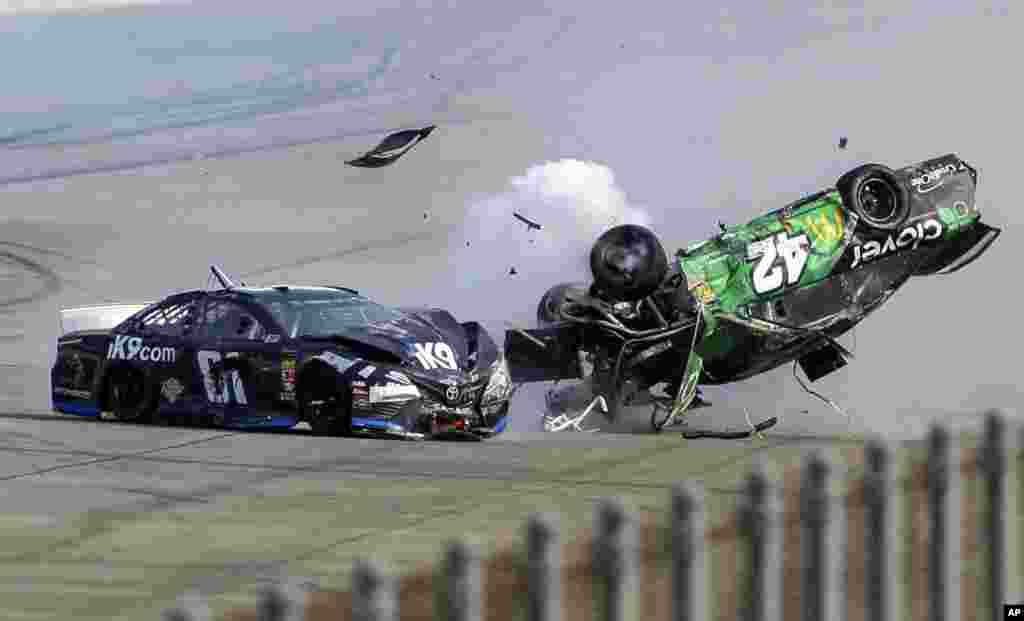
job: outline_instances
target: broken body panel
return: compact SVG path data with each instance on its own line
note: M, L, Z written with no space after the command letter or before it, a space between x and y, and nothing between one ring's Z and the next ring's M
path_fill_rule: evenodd
M643 362L648 370L617 363L611 381L617 385L638 374L659 375L668 382L678 378L683 369L691 369L690 342L701 363L700 384L721 384L744 379L796 360L812 382L843 367L849 354L834 340L879 308L912 277L955 272L976 259L992 245L1000 231L983 223L975 199L977 171L952 153L894 171L908 198L910 212L898 227L887 230L871 226L846 204L840 191L833 187L809 196L676 252L676 266L698 309L699 318L690 329L639 343L648 349L661 342L671 345ZM507 332L506 351L514 381L533 382L584 376L576 360L581 349L589 351L613 328L598 319L581 322L564 322L533 330ZM631 336L620 331L618 347ZM637 357L639 346L621 359Z

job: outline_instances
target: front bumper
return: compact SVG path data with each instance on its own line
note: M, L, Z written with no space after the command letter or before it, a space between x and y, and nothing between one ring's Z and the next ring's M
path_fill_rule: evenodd
M506 426L509 407L509 400L496 402L485 407L476 404L460 407L450 407L425 396L400 403L377 403L360 406L353 404L352 429L354 433L366 435L379 435L412 439L477 440L488 438L502 432Z

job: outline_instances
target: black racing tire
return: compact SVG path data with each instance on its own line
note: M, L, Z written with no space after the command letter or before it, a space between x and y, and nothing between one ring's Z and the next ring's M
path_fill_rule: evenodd
M562 305L566 300L568 294L585 295L589 287L586 283L566 282L551 287L540 299L536 313L537 320L542 326L563 321L560 311Z
M152 384L141 371L129 368L119 368L114 370L107 376L105 393L107 405L118 421L142 424L151 423L156 409L156 402L152 388Z
M837 182L836 187L839 191L844 205L853 210L865 225L876 230L887 231L896 230L903 226L909 216L911 207L910 191L893 170L884 165L871 163L860 166L843 175Z
M615 227L602 234L593 245L590 256L590 266L596 285L600 292L612 299L626 301L639 300L651 294L660 286L668 271L667 255L656 235L644 226L626 224Z
M338 376L334 371L319 367L315 367L304 374L300 383L300 406L314 434L321 436L352 436L351 411L351 392L338 382Z

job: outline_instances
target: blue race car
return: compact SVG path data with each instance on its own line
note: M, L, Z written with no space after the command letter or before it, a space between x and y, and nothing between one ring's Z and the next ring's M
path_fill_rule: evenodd
M302 287L282 285L262 288L237 286L216 266L210 267L223 288L175 293L153 304L94 307L61 312L66 332L58 339L58 354L52 370L53 403L59 412L141 423L170 421L229 428L290 427L305 421L319 435L371 434L406 438L483 439L505 430L513 388L504 357L487 331L478 322L459 322L447 311L434 308L397 308L378 304L345 287Z

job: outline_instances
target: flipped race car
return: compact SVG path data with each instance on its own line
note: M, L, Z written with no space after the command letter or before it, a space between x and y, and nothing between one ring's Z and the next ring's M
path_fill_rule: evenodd
M603 408L613 420L620 405L647 390L653 404L651 423L657 431L694 405L704 405L698 387L739 381L794 360L812 382L845 366L851 354L835 340L883 304L913 276L953 273L980 257L1001 233L982 222L975 198L977 171L952 153L897 170L878 164L864 164L843 175L835 185L734 228L723 227L721 234L678 251L670 265L659 239L647 228L625 224L606 231L595 242L589 258L594 283L562 283L546 291L537 308L538 329L507 331L505 347L513 383L587 378ZM661 398L651 387L665 385Z
M483 439L505 430L512 388L503 356L486 330L476 322L459 322L446 310L421 308L401 309L378 304L345 287L238 287L216 266L210 267L224 289L181 292L144 306L97 307L64 312L64 323L81 321L58 339L58 354L52 370L53 403L57 411L141 423L161 419L221 427L291 427L303 421L320 435L372 434L408 438ZM87 329L105 321L109 329Z

